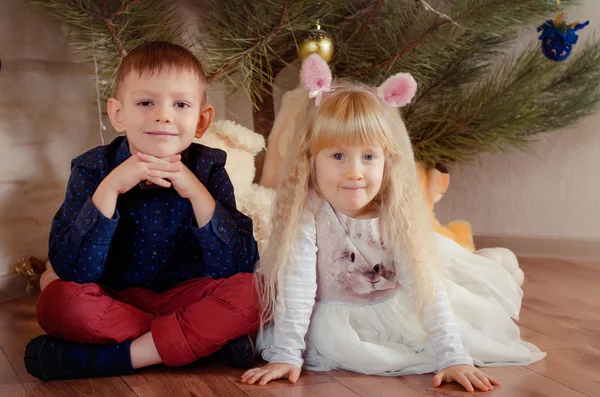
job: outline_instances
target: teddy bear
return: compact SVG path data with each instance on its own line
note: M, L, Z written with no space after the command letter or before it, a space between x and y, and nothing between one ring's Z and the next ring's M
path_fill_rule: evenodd
M263 136L230 120L215 121L208 129L203 136L195 141L206 146L223 150L227 153L227 158L225 168L231 180L233 186L238 210L252 219L254 235L261 254L268 237L270 215L275 197L275 189L253 183L255 172L255 156L265 148L265 140Z
M289 140L295 128L298 112L309 99L309 94L305 88L300 86L295 89L285 92L281 99L281 103L271 131L268 138L266 154L259 184L269 188L274 188L278 182L279 172L283 163L283 155L285 154Z
M462 220L456 220L451 222L446 225L442 225L436 217L434 210L434 206L442 198L449 186L449 174L447 168L442 164L436 164L436 166L427 166L420 162L417 162L417 170L419 182L427 208L433 224L434 231L447 237L453 240L471 252L475 252L472 229L469 222Z

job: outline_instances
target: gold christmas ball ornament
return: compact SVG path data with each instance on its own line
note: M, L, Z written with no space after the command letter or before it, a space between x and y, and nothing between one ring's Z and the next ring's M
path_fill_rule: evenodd
M334 42L330 35L326 32L317 27L317 29L310 30L307 36L301 40L298 46L298 57L302 60L306 59L310 54L317 53L325 62L329 62L333 58L334 48Z

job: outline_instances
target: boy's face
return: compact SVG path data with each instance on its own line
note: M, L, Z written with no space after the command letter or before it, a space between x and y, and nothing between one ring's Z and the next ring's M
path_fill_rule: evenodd
M114 128L119 132L125 131L132 155L139 152L162 158L178 154L189 147L195 137L200 137L210 124L214 115L214 109L210 106L202 104L204 89L197 77L192 72L182 71L167 71L150 76L141 76L136 72L129 73L121 84L117 99L111 98L108 103L108 112Z

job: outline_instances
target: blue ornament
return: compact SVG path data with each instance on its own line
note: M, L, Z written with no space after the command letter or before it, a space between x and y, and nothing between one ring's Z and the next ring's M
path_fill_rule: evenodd
M537 31L543 31L539 37L542 42L542 53L549 59L555 61L563 61L570 55L573 45L577 43L578 37L575 31L582 29L589 24L589 20L584 23L573 23L569 25L566 24L563 13L559 13L554 20L548 20L542 25L537 28Z

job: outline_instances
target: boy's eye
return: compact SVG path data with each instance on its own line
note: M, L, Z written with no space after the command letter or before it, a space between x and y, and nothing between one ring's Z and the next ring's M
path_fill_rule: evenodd
M184 102L177 102L176 101L175 106L179 108L184 108L189 107L189 104Z
M332 157L337 160L341 160L343 159L343 155L340 153L335 153Z
M149 101L142 101L138 102L138 105L140 105L144 107L150 106L152 103Z
M364 156L364 159L369 161L374 159L374 156L369 154L368 154Z

